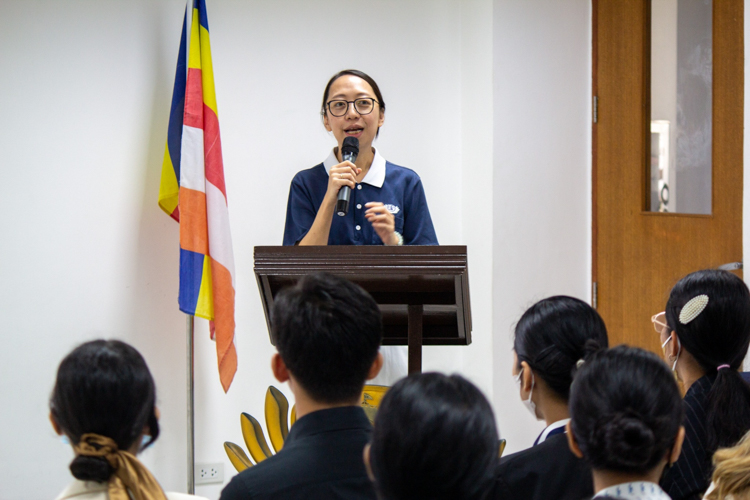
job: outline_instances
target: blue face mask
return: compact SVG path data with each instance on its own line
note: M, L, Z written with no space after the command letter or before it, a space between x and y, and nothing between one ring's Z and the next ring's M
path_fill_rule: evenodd
M148 445L150 440L151 440L151 436L145 434L142 436L140 448L141 450L146 447L147 443Z

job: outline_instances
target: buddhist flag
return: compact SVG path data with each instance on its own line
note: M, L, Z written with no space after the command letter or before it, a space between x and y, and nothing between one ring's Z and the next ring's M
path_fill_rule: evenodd
M192 9L188 9L183 27L174 86L165 155L162 169L159 204L164 211L180 223L180 268L179 307L182 312L211 320L211 333L216 342L220 381L226 393L237 369L237 356L234 344L234 298L235 294L233 253L230 232L219 128L205 0L192 0ZM188 50L186 40L188 15L192 18Z

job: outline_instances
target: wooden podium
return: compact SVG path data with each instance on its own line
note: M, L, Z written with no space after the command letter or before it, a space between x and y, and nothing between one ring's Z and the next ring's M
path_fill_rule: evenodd
M471 343L471 317L466 246L260 246L254 248L255 271L271 341L275 345L270 320L274 297L283 288L294 284L304 275L319 272L325 272L346 278L361 286L371 294L382 310L384 329L383 345L409 345L409 373L421 371L421 345L467 345Z

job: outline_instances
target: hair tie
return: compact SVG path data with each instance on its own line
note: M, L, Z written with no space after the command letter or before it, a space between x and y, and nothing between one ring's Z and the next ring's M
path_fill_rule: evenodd
M688 324L703 312L709 301L709 296L702 294L690 299L682 308L679 315L679 321L684 325Z
M717 372L722 369L726 369L730 368L730 365L728 364L723 364L717 367Z
M120 451L115 441L108 437L90 433L81 435L78 443L74 446L74 450L78 455L104 458L114 470L114 474L110 478L108 485L109 499L125 499L132 498L136 500L166 500L166 496L157 481L146 467L133 455L125 451Z

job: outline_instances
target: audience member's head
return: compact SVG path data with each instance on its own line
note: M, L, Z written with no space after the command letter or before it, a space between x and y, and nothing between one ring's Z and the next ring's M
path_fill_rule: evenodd
M499 455L498 436L494 416L490 405L479 389L459 375L448 376L436 373L425 373L410 376L397 382L384 396L377 414L371 443L365 454L379 497L384 500L446 499L455 500L484 498L492 483L494 467Z
M703 270L686 275L672 289L665 311L667 327L662 329L662 341L668 362L679 373L678 363L682 358L682 366L694 366L700 375L716 376L708 396L706 411L706 428L709 453L720 447L733 446L750 428L750 389L738 372L747 353L750 342L750 292L742 280L730 272L715 270Z
M295 286L282 290L275 298L272 315L272 328L275 336L278 355L274 357L274 372L278 379L284 381L290 377L315 401L327 404L356 403L360 397L366 380L375 376L382 365L382 357L379 352L383 331L381 313L374 299L360 287L345 279L321 273L303 277Z
M603 320L593 308L581 300L565 296L554 296L537 302L524 313L516 325L514 343L515 360L512 372L521 385L521 397L531 405L539 418L544 418L543 411L533 400L542 397L556 398L564 405L568 401L573 374L579 362L588 358L590 354L608 346L607 332ZM534 397L535 386L537 391Z
M718 449L713 458L714 470L712 479L715 488L705 496L709 500L726 500L731 499L738 500L750 498L750 431L740 441L735 447Z
M150 436L143 448L157 440L159 429L155 405L155 384L145 361L138 351L126 343L115 340L95 340L79 346L64 358L59 367L56 381L50 400L50 418L57 432L67 435L76 452L76 456L70 465L71 472L76 479L106 482L115 470L105 456L87 455L85 450L107 448L113 451L129 451L133 453L141 450L141 440L144 435Z
M571 418L568 436L573 452L583 457L594 471L595 483L597 473L620 474L633 480L640 479L657 483L665 467L678 459L684 434L682 426L683 410L679 389L668 367L654 354L641 349L624 346L619 346L596 354L578 370L571 388L570 403Z

